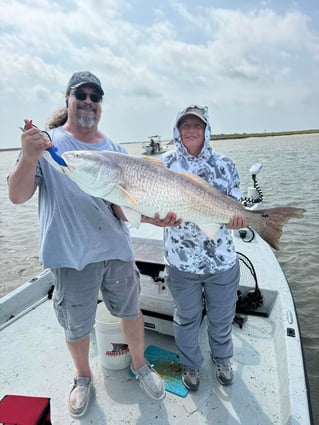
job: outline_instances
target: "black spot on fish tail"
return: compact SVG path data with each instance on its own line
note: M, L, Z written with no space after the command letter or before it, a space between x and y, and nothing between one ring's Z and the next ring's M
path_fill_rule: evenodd
M301 208L289 207L277 207L273 208L265 209L262 210L250 211L255 214L248 216L248 224L255 228L255 229L264 240L269 243L270 246L276 250L279 250L279 240L282 234L283 225L288 222L292 218L302 218L305 210Z

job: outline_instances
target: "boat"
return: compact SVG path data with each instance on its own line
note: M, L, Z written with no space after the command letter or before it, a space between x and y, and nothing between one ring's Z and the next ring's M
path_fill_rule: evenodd
M141 391L128 369L112 370L102 366L98 350L96 328L92 333L90 357L95 392L84 418L76 419L70 417L67 408L68 383L72 384L73 366L64 342L64 335L55 317L51 301L54 284L54 276L50 270L46 270L7 295L0 299L0 338L1 344L0 365L0 399L9 394L49 398L51 402L51 419L53 425L82 424L99 424L178 425L182 424L261 425L312 425L313 421L300 330L293 298L287 281L273 250L254 230L249 228L234 231L234 241L241 263L241 274L236 315L233 326L234 357L233 364L235 380L232 386L222 387L215 378L215 367L210 360L206 334L206 319L204 310L200 336L200 344L205 360L200 372L201 382L198 392L188 392L181 383L179 366L173 334L173 302L165 281L165 266L163 262L162 229L143 223L139 229L130 229L142 283L141 306L144 315L146 352L151 353L153 348L159 353L157 369L165 374L166 398L161 401L152 400ZM262 167L256 163L250 171L254 183L243 202L248 208L259 208L263 203L263 195L255 177ZM178 384L172 387L170 379Z
M143 152L144 155L155 155L164 153L167 149L167 146L163 144L162 139L161 141L161 136L157 135L153 135L155 136L149 136L148 139L150 139L142 144Z

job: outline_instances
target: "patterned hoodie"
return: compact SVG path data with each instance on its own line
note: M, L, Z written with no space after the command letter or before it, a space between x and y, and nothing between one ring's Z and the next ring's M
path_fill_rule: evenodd
M210 239L196 224L189 222L183 222L179 227L168 227L164 229L164 257L166 264L177 268L182 271L200 274L211 274L220 270L227 270L235 264L237 257L234 247L231 231L225 225L221 225L214 240ZM169 151L162 155L161 160L167 167L175 171L198 175L222 193L238 200L241 198L239 175L235 165L231 159L221 154L212 151L210 145L211 127L210 127L207 107L192 105L181 112L177 117L176 124L189 107L202 109L207 123L205 130L205 139L203 147L200 153L197 157L190 155L182 143L180 132L175 123L174 132L174 141L177 151Z

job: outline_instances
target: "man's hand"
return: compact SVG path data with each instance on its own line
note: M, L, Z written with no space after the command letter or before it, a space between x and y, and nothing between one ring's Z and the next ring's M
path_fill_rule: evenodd
M238 213L239 214L235 214L230 218L228 223L227 226L230 229L238 229L247 227L247 223L246 219L243 215Z
M22 151L24 159L28 159L36 161L42 156L44 150L52 147L52 142L41 130L36 127L32 126L32 121L24 119L26 129L23 132L21 136L21 143Z
M141 215L141 222L143 222L155 225L161 227L166 227L177 226L181 224L182 223L182 219L177 219L176 214L171 212L169 212L164 219L160 219L160 217L158 213L155 214L154 218L149 217Z

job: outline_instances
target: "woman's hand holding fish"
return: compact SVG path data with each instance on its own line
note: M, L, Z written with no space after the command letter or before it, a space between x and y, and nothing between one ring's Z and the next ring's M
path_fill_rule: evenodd
M229 220L228 224L227 222L227 227L230 229L238 229L247 227L247 222L245 217L241 214L234 214Z
M141 222L152 224L161 227L179 226L182 222L182 218L177 220L176 214L171 212L169 212L164 219L161 219L159 214L157 212L154 217L150 217L142 215L141 216ZM120 206L113 204L112 205L112 209L115 216L119 219L123 221L127 221L127 219L124 214L123 211Z
M177 226L181 224L182 223L182 219L177 219L176 214L171 212L169 212L164 219L161 219L158 213L157 212L153 218L142 215L141 218L141 222L143 222L155 225L161 227L166 227Z

